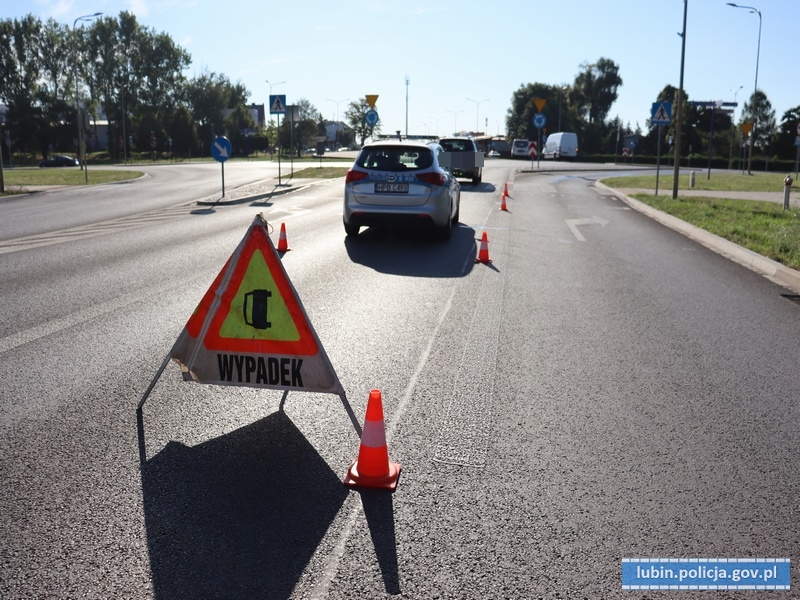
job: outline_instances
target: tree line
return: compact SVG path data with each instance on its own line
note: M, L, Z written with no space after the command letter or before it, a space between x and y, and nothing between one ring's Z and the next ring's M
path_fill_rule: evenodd
M43 22L32 14L19 19L0 20L0 99L8 108L3 126L12 143L12 151L45 156L51 151L75 152L79 124L88 135L87 144L90 151L106 151L113 160L135 151L173 152L185 156L208 154L212 140L218 135L226 135L240 152L266 149L279 141L284 148L292 142L298 152L315 137L324 134L324 123L319 112L308 100L297 101L298 116L291 131L287 119L278 130L273 121L259 132L247 104L250 93L242 83L232 83L225 75L206 71L189 79L183 74L191 64L191 56L167 35L142 26L132 13L123 11L116 17L107 16L75 22L71 28L52 19ZM102 116L108 121L108 147L100 148L96 127L91 127Z
M508 138L536 140L538 133L532 119L537 110L533 101L537 98L547 100L543 112L548 122L542 132L570 131L578 133L581 155L616 156L620 151L620 140L627 135L635 136L637 154L656 156L658 144L658 134L662 135L662 155L671 150L670 139L674 140L677 88L667 84L653 102L672 102L672 124L660 128L646 121L644 129L638 124L622 123L618 116L610 120L608 116L622 83L618 64L607 58L601 58L595 62L582 64L572 84L527 83L513 93L506 120ZM693 104L685 89L683 93L681 128L683 154L708 154L710 145L719 167L726 163L730 168L743 145L742 124L757 119L753 137L754 148L753 157L760 155L761 161L794 160L796 128L800 120L800 106L787 110L783 115L780 125L776 124L776 114L765 92L758 89L745 101L737 125L733 120L732 115L718 108Z

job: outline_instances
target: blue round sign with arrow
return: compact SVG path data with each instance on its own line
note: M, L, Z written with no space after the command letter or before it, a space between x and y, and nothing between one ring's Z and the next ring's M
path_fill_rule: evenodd
M364 114L364 118L367 124L372 127L377 124L379 120L379 116L376 110L370 109Z
M230 141L225 136L219 136L214 141L211 146L212 157L219 162L224 162L232 155L232 146Z
M539 129L543 128L546 124L546 116L542 113L536 113L533 118L533 123L536 128Z

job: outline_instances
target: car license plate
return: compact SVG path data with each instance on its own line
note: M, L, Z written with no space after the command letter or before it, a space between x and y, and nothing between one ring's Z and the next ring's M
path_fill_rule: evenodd
M375 183L375 193L408 193L408 183Z

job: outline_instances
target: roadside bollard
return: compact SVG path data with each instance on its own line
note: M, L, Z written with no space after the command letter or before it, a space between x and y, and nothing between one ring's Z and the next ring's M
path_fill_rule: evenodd
M689 178L689 182L690 188L694 188L695 186L695 173L694 171L690 171Z
M791 186L793 182L792 178L788 174L784 180L784 191L783 206L784 210L789 210L789 203Z

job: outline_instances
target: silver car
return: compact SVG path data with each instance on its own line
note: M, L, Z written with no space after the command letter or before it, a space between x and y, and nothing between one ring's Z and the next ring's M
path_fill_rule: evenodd
M346 176L343 221L347 236L357 236L361 226L435 228L440 238L445 240L450 239L453 225L458 223L460 203L460 185L450 171L440 166L439 160L444 151L439 144L396 140L375 142L364 146Z

